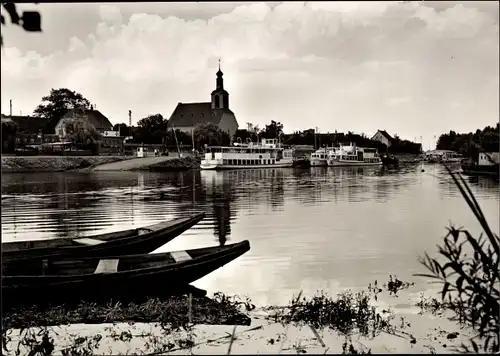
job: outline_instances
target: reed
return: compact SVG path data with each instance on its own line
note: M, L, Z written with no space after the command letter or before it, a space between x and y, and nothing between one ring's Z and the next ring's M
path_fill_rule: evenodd
M499 271L500 239L498 235L493 233L481 209L470 188L461 175L455 173L445 164L446 169L484 231L477 237L473 237L467 229L450 226L442 244L437 246L440 258L432 258L426 253L419 261L431 272L427 274L416 274L416 276L424 276L442 284L441 297L441 304L436 299L432 303L437 311L444 308L452 312L451 318L463 325L469 326L476 331L476 335L470 339L470 345L462 345L463 351L488 352L499 353L500 335L499 323L500 315L500 282Z

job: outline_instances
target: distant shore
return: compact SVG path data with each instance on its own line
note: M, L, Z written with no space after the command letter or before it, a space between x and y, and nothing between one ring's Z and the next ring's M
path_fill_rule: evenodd
M200 158L194 158L188 155L182 158L174 157L157 162L155 161L150 163L146 159L138 158L134 156L13 156L2 156L2 173L54 172L75 171L91 172L98 166L104 167L104 165L112 166L108 169L97 169L106 171L119 170L135 170L160 172L196 169L200 169ZM419 155L401 154L397 154L396 157L402 162L414 160ZM131 160L137 159L138 164L132 164ZM118 162L124 162L123 164L109 165ZM131 161L126 163L124 161Z

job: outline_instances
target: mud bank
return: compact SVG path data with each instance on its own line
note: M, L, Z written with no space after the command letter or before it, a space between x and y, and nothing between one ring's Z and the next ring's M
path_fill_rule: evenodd
M128 158L124 156L87 156L81 157L59 156L27 156L23 157L17 156L2 156L2 161L1 165L2 173L16 173L39 172L59 172L73 170L88 169L95 166L103 164L126 160Z

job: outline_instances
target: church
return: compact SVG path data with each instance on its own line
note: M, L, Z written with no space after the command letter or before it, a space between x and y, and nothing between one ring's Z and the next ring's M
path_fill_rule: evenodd
M223 73L220 68L219 62L219 68L216 74L216 88L211 94L211 102L187 103L183 103L179 102L169 119L168 127L171 129L179 130L189 134L194 130L195 125L203 123L212 123L217 125L221 130L227 132L232 138L238 128L238 123L234 114L229 108L229 93L224 89L223 80Z

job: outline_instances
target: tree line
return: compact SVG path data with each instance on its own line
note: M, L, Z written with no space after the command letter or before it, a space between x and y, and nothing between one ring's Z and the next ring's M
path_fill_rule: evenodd
M500 133L500 125L498 122L495 127L487 126L482 130L478 129L474 132L464 133L457 133L454 131L440 135L436 145L436 149L441 150L450 150L458 152L464 155L464 156L476 159L479 152L485 151L488 152L499 152L500 148L499 131Z

